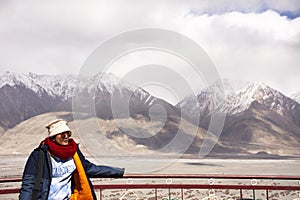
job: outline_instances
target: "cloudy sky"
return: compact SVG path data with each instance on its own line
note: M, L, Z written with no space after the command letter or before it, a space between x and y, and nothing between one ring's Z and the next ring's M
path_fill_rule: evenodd
M29 0L25 1L19 0L0 0L0 70L7 70L20 73L26 73L31 72L41 74L78 74L84 62L94 49L102 43L123 32L146 27L154 27L174 31L184 35L199 44L212 60L221 77L237 80L258 81L265 83L287 95L300 91L300 61L300 0L254 0L250 1L232 0L200 0L196 1L164 0L155 1L135 0L106 0L99 1L87 0L83 1L75 0L57 0L47 1ZM144 65L150 63L145 61L145 63L135 62L142 55L131 55L122 62ZM116 71L117 75L122 76L122 72L126 71L125 67ZM144 52L141 57L146 57L152 53ZM162 64L159 58L153 64ZM176 62L174 58L169 63Z

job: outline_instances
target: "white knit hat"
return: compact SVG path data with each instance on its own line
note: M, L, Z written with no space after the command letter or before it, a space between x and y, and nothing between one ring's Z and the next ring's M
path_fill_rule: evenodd
M48 134L49 133L48 137L51 137L63 132L67 131L71 131L69 127L67 122L65 120L61 119L55 119L45 126L45 128L49 129L48 130Z

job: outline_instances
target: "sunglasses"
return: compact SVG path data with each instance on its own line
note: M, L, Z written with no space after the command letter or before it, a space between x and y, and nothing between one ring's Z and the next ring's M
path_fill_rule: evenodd
M71 137L72 133L71 131L67 131L60 133L57 135L64 136L66 133L68 137Z

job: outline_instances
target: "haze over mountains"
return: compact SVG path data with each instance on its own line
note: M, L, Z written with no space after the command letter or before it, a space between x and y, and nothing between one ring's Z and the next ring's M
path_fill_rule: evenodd
M10 72L0 72L0 130L3 134L0 138L1 147L9 148L4 141L14 135L33 134L25 131L26 123L37 124L45 117L44 113L54 113L50 116L68 116L68 121L74 121L71 112L84 113L83 115L77 115L79 121L87 123L89 119L97 118L97 122L101 124L101 130L92 130L91 134L100 134L109 141L124 149L141 149L145 152L149 151L176 152L183 151L190 154L198 154L201 148L213 113L225 113L226 117L220 138L213 138L216 144L211 153L216 154L226 153L243 154L256 154L265 153L283 155L294 155L299 156L300 136L300 106L298 102L262 83L252 83L238 84L239 87L232 88L228 80L219 81L202 91L194 97L187 97L174 106L163 100L151 95L146 91L129 83L122 81L117 77L111 74L97 74L91 77L77 77L73 75L60 75L60 76L29 74L18 74ZM178 142L168 146L174 139L180 132L182 139L182 144ZM194 112L200 114L199 123L192 120ZM54 114L66 111L66 115ZM190 144L187 148L183 143Z

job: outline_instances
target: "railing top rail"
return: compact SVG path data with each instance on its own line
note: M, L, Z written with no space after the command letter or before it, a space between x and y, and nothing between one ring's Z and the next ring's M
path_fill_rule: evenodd
M186 179L193 178L198 179L196 178L203 179L211 178L222 179L265 179L284 180L300 180L300 176L280 175L243 175L225 174L128 174L123 177L125 178L139 178L143 179L150 178L179 178Z
M240 184L236 185L226 184L175 184L171 182L169 183L166 181L165 185L160 183L155 184L151 183L135 184L127 182L128 183L120 184L115 183L113 184L95 184L94 188L99 190L112 189L162 189L166 188L181 189L236 189L242 190L246 189L253 190L291 190L300 191L300 185L293 185L295 186L287 185L267 185L245 184ZM268 179L295 180L300 180L300 176L268 176L238 175L223 175L219 174L215 175L209 174L204 175L180 174L174 174L176 175L168 174L127 174L122 178L127 179L131 178L133 179L137 178L146 179L155 178L159 179L186 178L184 179L192 178L207 179L205 178L232 179ZM13 194L19 192L20 188L4 188L0 190L0 194ZM19 177L14 177L12 178L0 178L0 183L11 182L21 182L23 178Z
M180 189L238 189L265 190L291 190L300 191L300 186L282 186L270 185L266 186L254 185L220 185L198 184L103 184L101 185L94 185L95 190L96 189L156 189L163 189L167 188ZM0 189L0 194L10 194L19 193L19 188L15 188L11 189Z
M300 186L289 186L269 185L224 185L196 184L103 184L101 185L94 185L95 190L96 189L121 189L119 188L126 189L155 189L153 188L160 189L170 188L175 189L242 189L261 190L267 190L265 189L272 190L294 190L298 191L300 190Z
M10 178L0 178L0 183L13 182L21 182L22 181L22 177L12 177Z
M283 180L300 180L300 176L279 175L244 175L224 174L127 174L122 178L143 179L147 179L151 178L156 179L166 178L183 179L207 179L211 178L218 179L262 179ZM0 178L0 183L11 182L18 182L22 181L22 177L14 177L10 178L6 177L7 178Z

